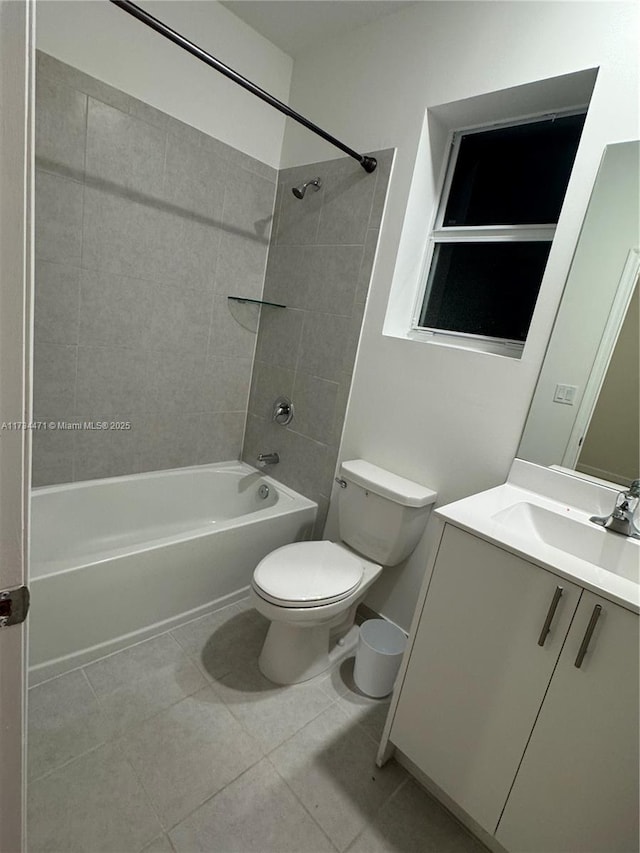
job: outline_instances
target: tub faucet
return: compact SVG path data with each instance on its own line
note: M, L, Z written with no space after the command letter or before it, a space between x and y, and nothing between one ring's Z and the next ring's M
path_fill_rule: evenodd
M262 453L258 454L257 458L257 462L260 467L264 467L267 465L275 464L279 463L279 455L276 451L271 453Z
M613 510L609 516L600 517L592 516L589 521L600 525L611 531L636 539L640 539L640 530L635 521L635 514L640 502L640 478L632 481L629 488L618 493Z

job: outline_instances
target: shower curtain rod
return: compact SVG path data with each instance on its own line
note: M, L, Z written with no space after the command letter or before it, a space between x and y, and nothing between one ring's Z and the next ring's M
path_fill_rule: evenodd
M293 119L358 161L366 172L371 173L376 169L377 160L371 156L361 155L285 104L180 34L129 0L111 0L109 1L182 48L287 116Z

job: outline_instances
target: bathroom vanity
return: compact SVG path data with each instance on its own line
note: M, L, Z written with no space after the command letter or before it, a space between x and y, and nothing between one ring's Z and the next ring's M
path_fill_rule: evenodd
M437 510L442 525L422 591L379 754L381 764L396 749L404 762L493 849L521 853L630 853L638 850L639 608L640 542L593 526L588 517L610 512L617 494L607 487L516 459L507 484Z

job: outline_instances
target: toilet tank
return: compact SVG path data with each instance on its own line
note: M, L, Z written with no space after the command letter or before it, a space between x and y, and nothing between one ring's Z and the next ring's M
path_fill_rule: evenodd
M367 558L386 566L394 566L409 556L416 546L423 532L432 506L436 501L437 493L424 486L390 472L363 460L344 461L340 468L340 476L346 483L346 487L340 489L338 507L340 537L343 542Z

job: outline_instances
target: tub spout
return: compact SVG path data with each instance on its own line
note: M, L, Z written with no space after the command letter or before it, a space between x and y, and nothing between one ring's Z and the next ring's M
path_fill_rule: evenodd
M279 455L276 451L271 453L262 453L258 454L257 458L257 462L260 467L265 467L266 465L277 464L279 461Z

